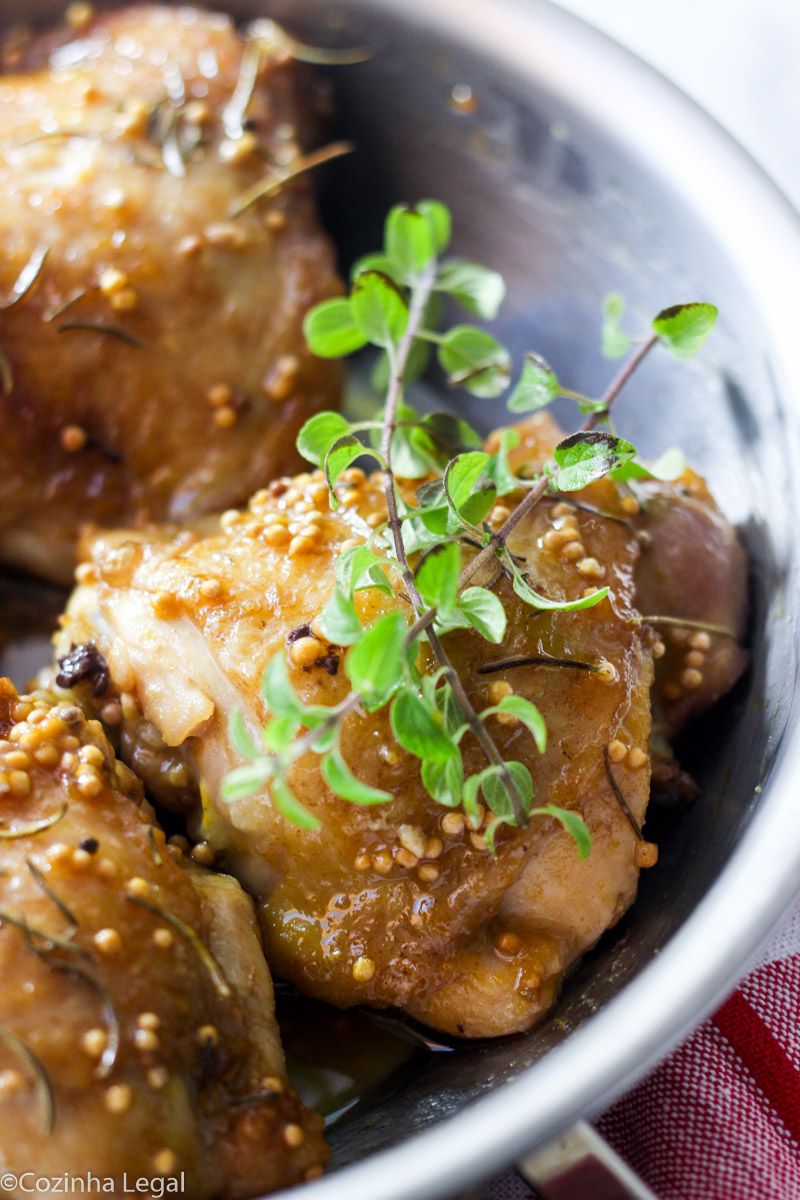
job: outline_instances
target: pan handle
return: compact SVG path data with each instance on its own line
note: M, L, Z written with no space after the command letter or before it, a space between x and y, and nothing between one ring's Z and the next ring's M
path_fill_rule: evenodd
M558 1138L518 1162L517 1169L543 1200L659 1200L656 1196L635 1174L604 1139L586 1121L579 1121Z

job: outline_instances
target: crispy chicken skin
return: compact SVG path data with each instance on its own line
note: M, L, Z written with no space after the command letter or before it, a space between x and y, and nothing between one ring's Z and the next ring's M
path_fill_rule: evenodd
M237 762L226 732L230 711L239 706L254 733L266 717L259 684L269 658L287 645L292 682L307 701L333 705L348 691L340 661L345 651L320 641L314 658L314 622L332 591L334 561L345 543L364 538L385 509L380 483L351 470L340 489L343 505L332 514L320 473L279 481L254 496L247 512L225 514L215 533L98 534L64 620L59 649L95 642L109 663L112 691L122 693L121 751L163 802L188 809L196 831L224 853L232 869L258 898L271 966L304 990L337 1004L397 1005L436 1028L471 1037L525 1030L547 1011L566 970L624 912L634 898L642 849L609 781L603 748L609 747L610 769L637 823L643 823L650 787L649 739L653 633L638 619L635 580L642 553L656 554L658 539L642 538L629 496L607 478L574 497L600 514L552 499L541 502L509 542L546 595L571 599L602 583L611 586L611 596L593 608L572 613L536 613L519 602L504 581L497 586L510 617L506 642L495 648L472 633L448 634L448 649L478 709L512 689L539 705L549 729L547 752L539 757L525 728L491 719L500 751L529 765L535 784L535 801L579 810L594 839L589 859L580 862L571 839L552 819L536 818L527 830L502 829L493 859L479 833L426 797L417 762L394 743L385 713L350 715L343 728L343 755L360 777L394 795L391 806L364 809L339 801L327 789L313 754L298 762L290 779L294 792L323 822L318 833L288 824L264 794L227 805L220 797L221 779ZM540 413L525 424L512 460L518 466L545 461L560 435L550 418ZM529 664L482 674L490 661L525 655L570 657L602 667L598 672ZM364 619L406 601L361 591ZM464 742L466 770L482 769L480 751Z
M567 964L592 944L632 901L636 885L635 838L606 778L601 746L617 738L640 752L614 769L632 810L642 820L648 794L650 640L633 610L633 575L640 548L635 532L619 521L601 520L565 506L542 504L516 532L510 548L527 558L541 589L570 599L602 581L612 584L613 600L574 614L533 614L502 585L511 633L499 649L468 633L449 635L449 649L480 708L506 685L538 703L549 726L549 748L540 758L523 727L493 723L500 749L531 766L538 799L582 810L595 839L591 859L579 863L570 837L549 818L500 835L494 860L482 839L426 797L416 762L394 744L385 713L350 716L343 729L343 754L360 776L397 797L389 807L362 809L338 800L325 787L314 755L298 763L291 782L296 794L324 823L319 833L297 829L276 812L265 795L228 805L219 798L222 778L238 762L227 738L227 719L237 705L255 730L266 717L259 684L265 665L292 632L314 621L331 592L334 561L343 544L369 528L364 519L384 510L380 485L355 471L343 486L348 502L333 514L319 474L279 482L253 498L249 511L225 515L217 534L162 540L123 535L99 536L65 620L63 647L92 640L109 662L113 687L124 694L123 752L162 800L196 804L201 779L206 802L194 823L259 898L271 965L305 990L342 1006L362 1002L403 1007L438 1028L473 1037L527 1028L547 1009ZM292 667L292 681L307 700L332 705L347 691L338 648L319 643L319 663ZM524 667L481 677L478 666L508 655L544 653L607 662L603 673ZM557 432L545 418L531 421L517 454L533 462L546 456ZM601 481L583 497L612 512L620 511L616 485ZM561 555L565 527L577 529L586 562ZM360 592L366 618L403 601ZM473 772L483 765L478 748L465 745L466 767Z
M0 297L8 304L20 272L46 250L46 257L27 293L0 312L0 344L4 357L0 410L4 432L0 460L0 559L64 583L70 579L76 536L81 523L134 524L144 520L183 520L244 501L255 488L299 462L293 446L297 429L314 410L337 404L340 368L309 354L300 329L306 309L339 290L331 246L317 224L309 182L303 178L233 216L234 202L256 182L286 168L308 143L317 85L281 48L263 41L257 77L248 100L247 73L255 58L227 18L193 9L141 6L98 14L82 27L7 44L0 88Z
M86 719L74 701L45 692L19 697L9 680L0 680L0 767L2 871L0 881L0 1165L7 1171L54 1175L115 1177L121 1196L126 1178L184 1177L185 1192L193 1197L246 1198L317 1174L326 1157L319 1118L307 1112L288 1088L275 1020L271 982L262 953L251 902L231 877L205 873L165 840L142 796L141 784L114 756L98 722Z

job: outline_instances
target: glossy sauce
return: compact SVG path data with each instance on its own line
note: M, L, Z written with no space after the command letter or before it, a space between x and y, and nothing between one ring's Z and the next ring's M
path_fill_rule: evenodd
M329 1126L339 1121L362 1103L401 1083L422 1069L433 1052L450 1052L452 1046L432 1040L402 1019L356 1009L341 1011L303 996L278 981L276 985L277 1011L290 1079L304 1103L324 1115ZM21 690L29 685L38 671L52 661L51 637L67 597L61 589L17 576L0 576L0 676L8 675Z

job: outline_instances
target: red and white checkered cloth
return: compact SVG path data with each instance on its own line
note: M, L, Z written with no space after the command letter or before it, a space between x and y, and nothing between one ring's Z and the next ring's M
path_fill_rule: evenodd
M800 1200L800 907L751 972L717 1012L651 1074L603 1115L596 1127L661 1200ZM518 1176L506 1176L488 1189L487 1200L524 1200L532 1194Z

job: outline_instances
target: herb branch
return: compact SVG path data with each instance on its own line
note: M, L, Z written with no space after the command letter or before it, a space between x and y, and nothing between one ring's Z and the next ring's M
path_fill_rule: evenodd
M430 200L393 208L387 217L383 249L355 264L349 294L318 305L307 314L304 331L311 350L321 357L342 358L371 345L380 352L372 380L385 397L380 419L353 423L337 412L321 412L306 423L296 440L300 454L324 472L333 511L341 502L344 472L365 455L377 464L386 504L386 520L337 557L334 592L317 621L329 643L342 648L350 691L335 707L305 704L292 686L284 651L270 661L262 689L270 717L259 739L239 711L232 714L229 730L232 747L245 762L224 780L223 795L230 803L264 790L289 821L317 830L321 822L292 792L289 781L292 765L309 752L320 755L322 776L334 795L357 805L387 804L393 797L359 779L344 759L340 743L341 727L355 713L387 709L396 743L419 761L423 785L435 803L464 810L476 830L481 822L480 796L488 810L483 836L492 853L501 826L523 827L539 814L556 818L574 838L581 858L590 852L589 832L577 812L534 803L534 779L525 763L505 759L488 723L493 716L526 728L539 754L547 748L546 724L535 704L514 693L478 712L446 648L447 634L468 629L496 646L506 638L507 614L495 588L505 578L519 599L536 611L571 612L602 603L610 588L598 587L570 600L541 594L525 563L509 550L509 537L544 497L570 496L605 476L622 483L649 478L677 478L685 467L675 451L646 468L631 443L606 429L614 402L647 355L660 343L681 359L697 351L712 331L718 312L709 304L684 304L659 312L645 338L637 341L620 330L621 298L606 301L602 348L610 356L629 354L624 365L599 400L562 386L552 368L538 355L528 353L506 403L512 413L530 413L562 395L575 401L586 419L580 431L563 439L532 479L513 472L508 455L520 439L513 427L502 432L497 450L488 454L478 433L466 421L448 412L418 413L406 402L406 390L435 354L450 386L489 400L509 390L512 355L488 330L467 323L441 329L442 299L446 297L470 313L490 322L497 314L506 290L501 276L484 266L446 255L451 233L451 215L443 204ZM571 668L602 676L609 665L538 655L499 659L480 668L482 675L525 665ZM365 627L358 610L358 593L370 590L385 593L397 606ZM487 763L477 773L466 774L461 743L473 737ZM500 497L511 510L495 529L488 518ZM421 669L425 644L437 662L433 672ZM491 579L489 586L475 586L476 577Z

